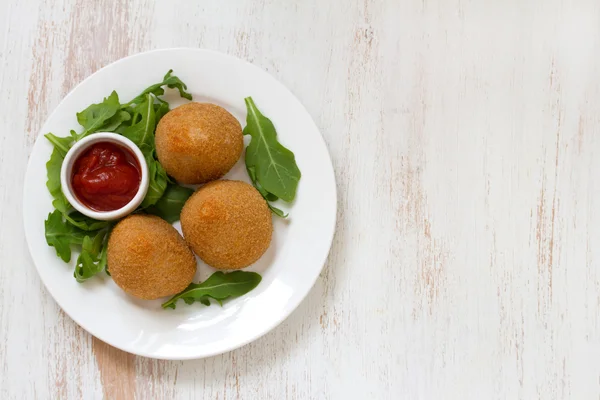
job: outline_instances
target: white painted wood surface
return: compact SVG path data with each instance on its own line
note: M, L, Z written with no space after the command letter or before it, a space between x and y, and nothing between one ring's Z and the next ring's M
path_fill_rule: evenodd
M9 399L365 399L598 399L600 395L600 190L600 3L596 0L306 0L302 1L78 0L2 0L0 16L0 399ZM28 252L22 228L22 183L28 155L44 120L71 88L99 68L126 55L150 49L178 46L204 47L229 53L253 62L281 80L301 99L322 131L334 162L339 190L339 225L328 263L310 295L284 324L254 343L222 356L188 362L155 361L122 353L94 339L64 315L42 286Z

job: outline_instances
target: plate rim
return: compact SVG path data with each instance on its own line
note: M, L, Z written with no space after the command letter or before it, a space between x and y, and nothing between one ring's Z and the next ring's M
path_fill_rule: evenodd
M338 215L338 198L336 176L329 149L321 131L306 108L294 93L277 78L262 68L244 59L222 52L210 49L187 47L173 47L169 48L160 48L128 55L103 66L78 83L61 99L52 112L48 114L38 132L36 138L28 156L22 194L22 203L23 209L22 218L27 244L31 259L34 264L40 280L54 301L71 320L92 336L122 351L139 356L156 359L171 360L189 360L207 358L233 351L259 339L277 327L291 315L306 298L313 288L325 266L329 257L336 231ZM35 252L32 247L29 229L27 229L26 208L27 181L32 167L32 155L35 145L43 134L43 129L47 121L51 119L57 112L61 104L67 100L78 88L91 79L102 70L136 57L150 54L163 52L167 53L174 51L210 53L218 57L224 57L236 62L241 62L245 67L255 69L269 76L301 106L319 134L318 138L326 150L328 164L331 169L333 182L332 192L334 201L332 225L326 235L327 249L318 271L302 295L298 297L297 301L292 302L288 312L281 313L262 329L259 333L251 335L244 340L219 350L205 352L184 357L151 354L144 351L126 348L111 340L107 340L89 330L81 324L66 310L42 277L39 266L34 257Z

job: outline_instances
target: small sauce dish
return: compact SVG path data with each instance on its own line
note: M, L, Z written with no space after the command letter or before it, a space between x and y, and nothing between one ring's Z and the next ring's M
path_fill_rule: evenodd
M114 133L103 132L92 134L75 143L66 155L61 168L61 184L63 193L68 201L76 210L89 217L98 220L113 220L122 218L131 213L141 204L145 197L149 186L149 176L147 164L141 151L132 141L125 137ZM99 159L87 151L96 148L102 148L103 143L105 148L113 149L116 153L102 159L107 162L104 166L104 170L96 169L96 174L87 183L98 189L98 180L102 180L102 185L111 185L111 179L117 179L113 186L131 183L132 175L139 179L139 185L136 190L135 185L130 194L134 196L123 206L123 195L98 194L100 203L104 202L101 196L105 196L108 203L119 204L118 208L112 209L108 205L107 210L92 207L91 203L77 193L78 189L74 185L74 176L78 171L77 166L86 161L96 161ZM94 194L87 193L88 200L93 200ZM114 168L114 174L106 173L107 169ZM115 160L120 162L118 169L113 165ZM82 183L78 181L80 188Z

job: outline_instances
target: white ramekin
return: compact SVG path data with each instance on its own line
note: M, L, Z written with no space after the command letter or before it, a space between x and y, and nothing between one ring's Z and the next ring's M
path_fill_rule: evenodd
M75 143L71 149L67 152L61 168L61 181L62 191L68 201L76 210L89 217L98 220L113 220L121 218L133 212L142 202L147 192L149 184L148 168L144 156L140 150L132 141L125 137L114 133L102 132L104 133L95 133L88 136ZM71 179L73 166L79 156L92 145L101 142L107 142L117 144L129 149L138 161L141 171L141 179L138 191L134 197L128 204L117 210L102 212L92 210L77 199L73 192Z

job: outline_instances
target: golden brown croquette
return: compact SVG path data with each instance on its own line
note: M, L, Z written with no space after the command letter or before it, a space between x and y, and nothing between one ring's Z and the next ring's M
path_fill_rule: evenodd
M153 299L173 295L185 289L191 282L196 271L196 259L181 236L172 225L158 217L146 215L132 215L119 222L112 231L108 244L108 269L113 279L118 286L130 295L143 299Z
M205 262L212 267L220 269L239 269L249 266L260 258L269 246L272 234L272 219L270 211L266 202L254 187L244 182L238 181L221 180L205 185L190 197L183 207L181 215L181 224L185 239L196 254Z
M168 174L179 182L189 184L199 184L220 178L228 172L241 156L243 149L243 136L241 126L237 119L225 109L217 105L206 103L189 103L178 107L169 112L162 118L157 126L155 140L158 159Z

